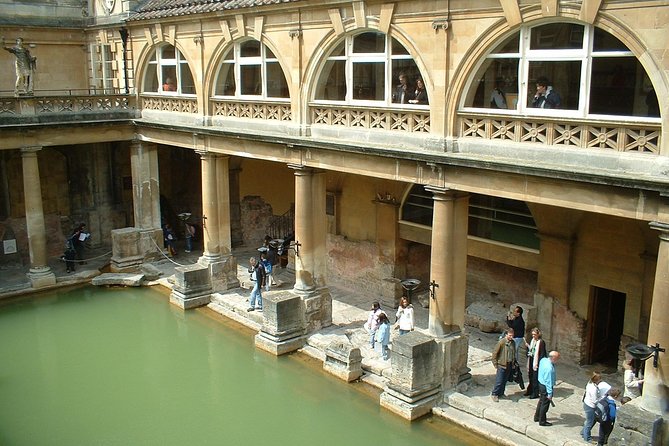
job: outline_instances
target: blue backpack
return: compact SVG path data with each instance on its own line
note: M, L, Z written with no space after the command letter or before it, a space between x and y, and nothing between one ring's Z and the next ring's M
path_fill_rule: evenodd
M609 410L608 396L604 396L596 402L594 407L595 417L596 421L600 422L600 423L608 421L610 417Z

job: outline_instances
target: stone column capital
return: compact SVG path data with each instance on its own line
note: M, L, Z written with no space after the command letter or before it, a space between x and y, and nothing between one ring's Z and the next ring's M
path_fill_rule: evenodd
M445 187L426 185L425 190L433 193L433 200L447 201L456 200L467 196L470 194L467 192L461 191Z
M23 156L29 156L34 155L44 147L40 146L29 146L27 147L23 147L20 149L22 157Z
M669 223L665 223L656 221L653 221L649 223L650 228L661 232L659 238L664 241L669 241Z

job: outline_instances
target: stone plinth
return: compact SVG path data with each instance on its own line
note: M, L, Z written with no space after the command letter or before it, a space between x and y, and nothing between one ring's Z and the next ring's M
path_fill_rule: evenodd
M128 228L115 229L111 231L112 243L111 272L125 272L135 270L147 259L156 257L163 243L162 231L159 229L152 229L146 230L128 227Z
M30 269L27 275L31 283L31 287L36 289L51 286L56 284L56 279L55 275L48 266L43 267L34 267Z
M454 333L445 337L435 340L441 349L443 356L443 375L441 384L444 391L457 388L458 384L471 380L470 368L467 366L468 352L468 336L461 333Z
M381 406L386 408L408 420L414 420L430 412L441 398L441 384L443 376L443 356L442 349L435 340L421 333L414 331L402 336L396 337L393 342L392 363L392 372L390 381L380 398Z
M220 292L239 287L240 285L237 276L237 265L235 257L231 256L228 256L219 261L211 262L200 262L204 267L204 265L208 266L211 278L212 292Z
M302 347L305 343L302 302L300 297L290 292L282 292L269 297L263 297L263 324L260 331L255 338L256 347L279 356L296 350Z
M645 410L638 406L642 398L637 398L618 408L615 426L608 440L608 444L617 444L630 446L665 445L669 443L669 427L666 419L663 419L660 415Z
M319 288L319 289L308 291L298 290L294 290L301 298L304 303L304 315L305 327L308 333L314 332L326 327L332 325L332 298L328 288Z
M180 267L175 267L175 283L169 301L183 309L188 309L206 305L210 302L211 292L212 294L209 271L208 267L197 264Z
M359 348L355 348L349 343L337 342L333 342L326 348L325 352L326 358L323 364L324 370L339 378L348 382L354 381L362 376L362 356Z
M115 273L104 273L92 279L91 284L97 286L128 286L137 287L142 285L145 277L144 274Z

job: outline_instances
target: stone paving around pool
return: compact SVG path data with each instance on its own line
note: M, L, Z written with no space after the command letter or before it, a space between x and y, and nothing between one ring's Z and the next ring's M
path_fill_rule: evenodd
M523 397L523 391L515 384L508 384L506 397L497 402L491 401L490 394L494 381L495 370L490 361L491 352L498 338L497 334L483 332L474 328L466 327L469 338L468 359L467 365L471 370L472 379L444 396L444 403L433 409L433 414L442 417L504 445L534 445L567 446L588 444L580 439L580 430L583 422L582 401L583 389L594 366L584 367L562 361L557 366L558 382L555 393L555 406L548 411L548 419L554 426L541 427L532 420L537 401ZM392 355L392 339L399 334L395 329L391 333L390 360L384 361L379 352L369 348L369 337L363 328L373 297L335 286L329 286L332 297L332 325L308 336L302 352L321 361L325 360L325 350L334 342L344 342L360 349L363 370L362 381L381 389L386 386L391 375ZM241 287L213 295L209 308L256 331L260 330L263 320L262 311L247 312L250 290L246 263L237 266ZM84 265L78 265L75 274L67 274L63 265L55 259L50 266L57 277L56 287L89 282L98 275L108 260L102 253L90 252L92 260ZM199 255L182 253L174 259L165 258L152 264L161 274L157 280L145 281L151 285L160 285L172 289L175 266L196 263ZM33 292L28 281L25 270L5 270L0 273L0 298L15 296ZM291 290L294 284L294 273L289 269L280 269L274 274L279 286L272 287L267 296ZM428 311L416 302L414 306L417 331L427 334ZM614 373L603 378L613 386L622 386L622 377ZM239 251L234 254L239 261L257 253L253 251ZM384 308L392 323L395 319L395 309ZM593 438L599 433L597 424L593 430Z

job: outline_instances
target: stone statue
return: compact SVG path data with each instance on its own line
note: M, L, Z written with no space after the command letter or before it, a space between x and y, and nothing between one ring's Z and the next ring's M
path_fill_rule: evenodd
M16 45L13 47L6 47L5 44L4 37L2 40L3 49L13 54L16 58L15 62L16 74L15 94L33 94L33 73L36 68L36 57L31 56L29 49L23 46L23 38L20 37L16 39Z

